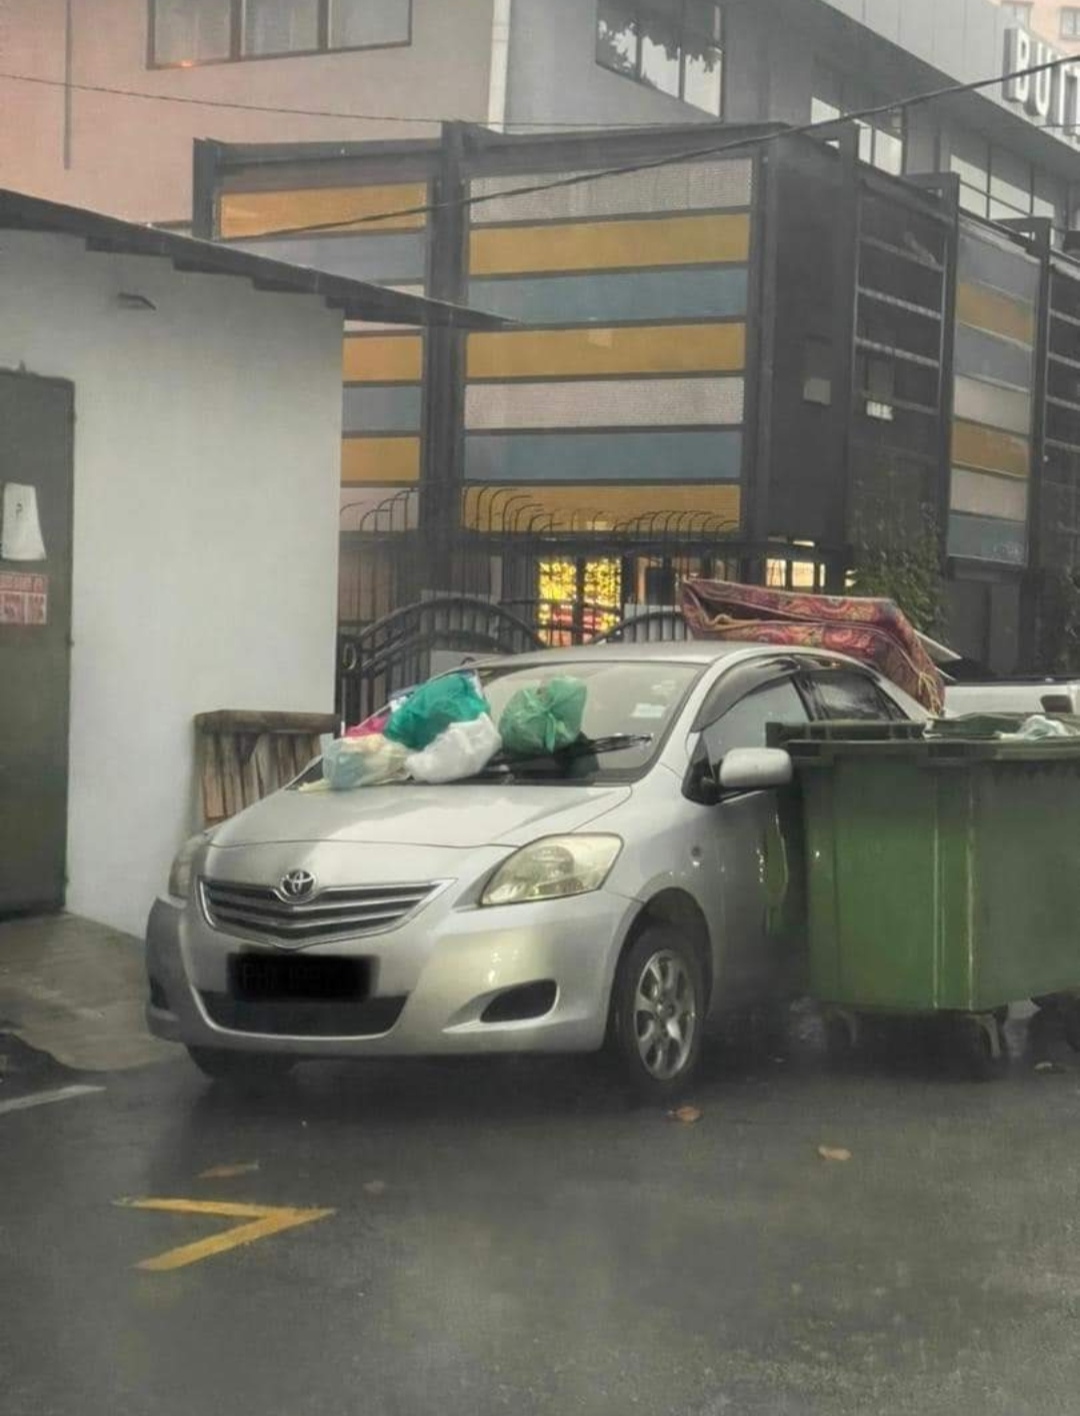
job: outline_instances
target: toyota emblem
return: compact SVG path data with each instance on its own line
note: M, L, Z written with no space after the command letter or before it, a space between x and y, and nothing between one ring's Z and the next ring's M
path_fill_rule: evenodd
M299 902L309 897L314 891L316 884L316 877L309 871L299 869L290 872L283 877L279 886L279 894L286 900L292 902Z

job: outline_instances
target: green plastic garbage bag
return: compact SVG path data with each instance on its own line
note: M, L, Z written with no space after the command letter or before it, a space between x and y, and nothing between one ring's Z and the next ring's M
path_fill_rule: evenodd
M454 723L470 722L490 712L474 674L454 673L430 680L415 691L408 700L394 711L384 729L384 737L402 744L414 752L421 752Z
M498 725L505 755L519 757L547 754L569 746L580 737L587 694L585 681L568 676L551 679L537 689L521 689L508 701Z

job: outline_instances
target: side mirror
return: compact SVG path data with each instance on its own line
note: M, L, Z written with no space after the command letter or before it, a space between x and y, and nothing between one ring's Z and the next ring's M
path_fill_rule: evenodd
M727 753L720 764L719 785L724 791L747 791L781 787L790 784L794 775L792 759L786 751L773 748L734 748Z

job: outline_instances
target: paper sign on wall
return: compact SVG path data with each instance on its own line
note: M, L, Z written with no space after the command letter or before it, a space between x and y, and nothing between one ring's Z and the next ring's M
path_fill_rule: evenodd
M27 484L7 483L3 487L2 518L0 525L0 559L12 561L41 561L47 559L39 519L36 488Z
M43 626L47 624L48 593L48 575L0 571L0 625L8 624Z

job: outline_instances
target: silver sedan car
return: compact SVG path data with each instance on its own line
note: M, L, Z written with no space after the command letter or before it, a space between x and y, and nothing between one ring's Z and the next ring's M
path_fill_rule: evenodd
M691 642L556 650L481 663L476 669L496 721L515 692L567 674L583 681L588 692L581 738L565 751L527 761L494 762L474 779L436 786L407 782L343 792L309 790L322 774L318 762L302 779L185 845L148 923L149 1026L156 1035L184 1044L199 1067L214 1078L274 1073L311 1058L614 1050L639 1089L661 1100L683 1089L698 1063L705 1026L724 1014L795 996L801 988L804 962L798 807L787 754L765 748L767 723L834 718L923 718L923 711L894 685L855 661L821 651Z

